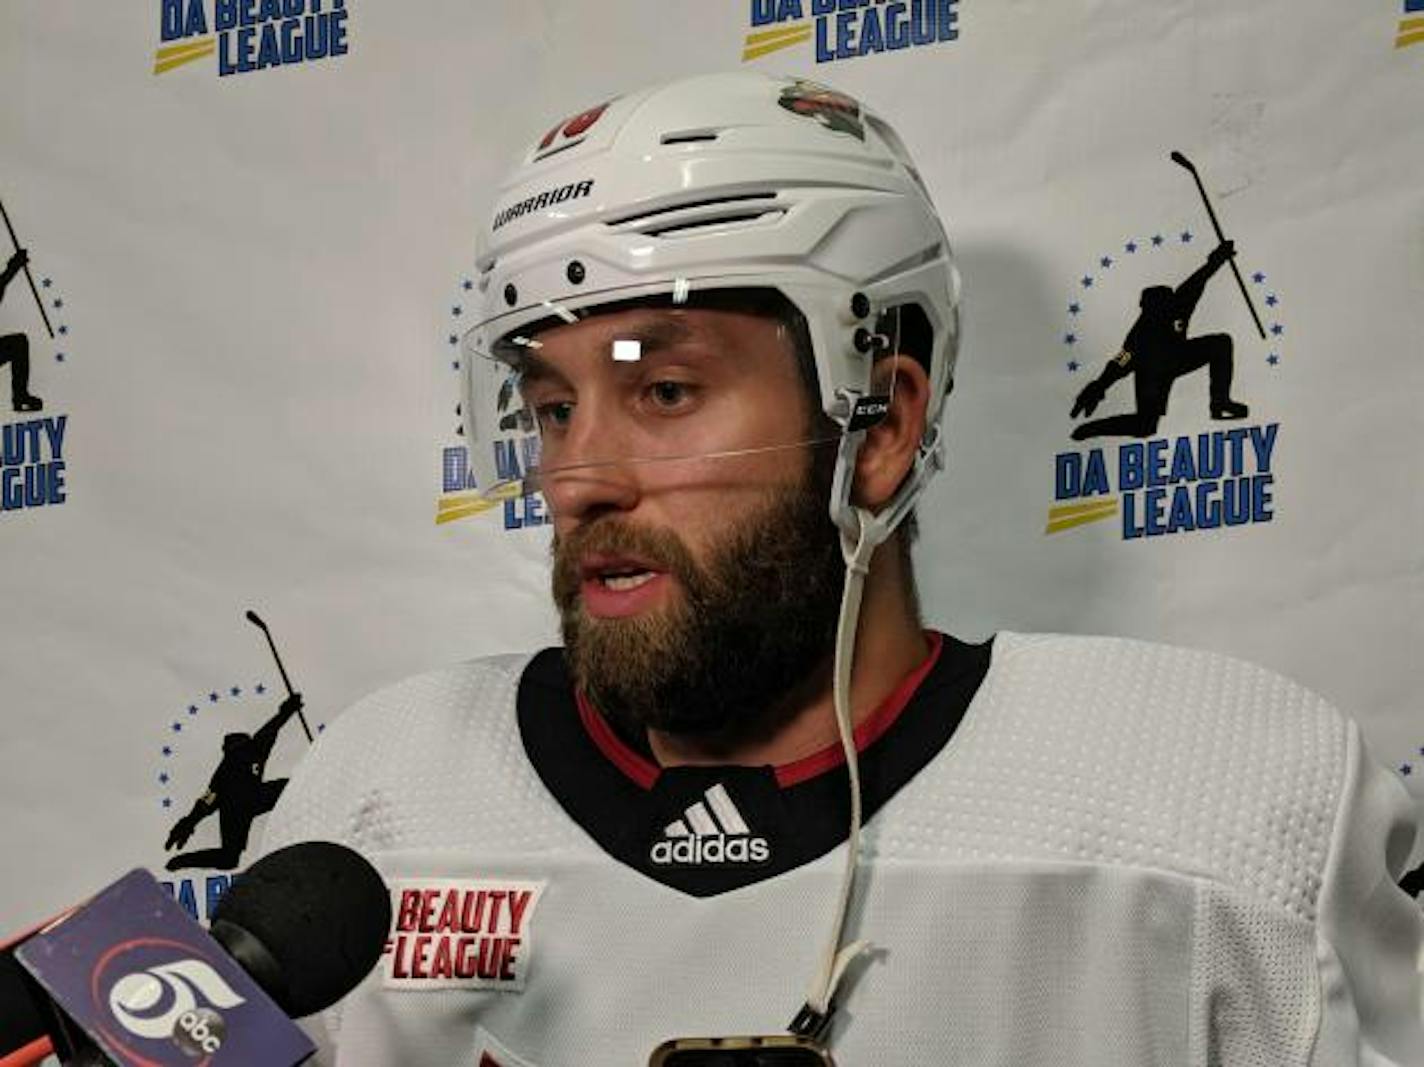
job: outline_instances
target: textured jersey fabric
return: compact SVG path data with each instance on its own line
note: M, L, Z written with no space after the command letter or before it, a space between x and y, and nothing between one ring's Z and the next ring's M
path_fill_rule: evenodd
M850 932L874 943L845 983L831 1047L839 1065L1356 1065L1424 1064L1418 960L1424 919L1396 884L1413 842L1412 806L1401 783L1366 756L1357 727L1308 691L1264 669L1222 656L1120 639L999 634L981 681L946 744L869 818ZM342 841L370 858L395 888L449 885L528 893L517 968L479 988L392 981L389 960L333 1011L314 1023L322 1064L565 1066L640 1064L668 1037L781 1032L799 1005L825 939L844 858L843 843L793 868L704 898L680 891L615 858L560 804L532 763L517 723L516 700L530 656L478 660L412 678L361 701L329 728L299 769L270 820L266 849L309 838Z

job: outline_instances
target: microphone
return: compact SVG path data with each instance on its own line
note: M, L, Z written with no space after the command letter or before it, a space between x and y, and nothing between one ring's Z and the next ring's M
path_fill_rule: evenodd
M375 868L352 850L325 841L292 845L261 859L235 880L215 911L211 931L205 932L144 870L136 870L20 944L15 954L39 986L41 1011L50 1015L48 1033L64 1063L192 1065L196 1056L214 1067L245 1064L288 1065L302 1062L315 1051L310 1039L289 1020L328 1008L357 985L379 960L390 928L390 895ZM36 1063L47 1049L19 1045L26 1035L7 1024L0 1050L0 1067ZM26 997L0 998L0 1017L11 1020L24 1015Z

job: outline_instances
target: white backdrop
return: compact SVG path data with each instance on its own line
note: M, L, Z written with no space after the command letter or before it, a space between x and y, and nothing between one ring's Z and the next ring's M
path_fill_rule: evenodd
M641 84L741 65L810 77L861 97L899 127L944 214L964 271L966 340L948 422L950 467L923 504L917 560L928 619L966 638L1002 629L1123 633L1217 649L1262 662L1307 683L1362 720L1376 755L1409 777L1424 745L1417 692L1424 677L1424 141L1417 110L1424 79L1424 23L1407 1L1311 2L940 0L926 9L957 37L818 64L818 42L870 41L895 4L820 16L794 2L316 2L303 6L340 26L345 53L225 75L282 23L219 32L220 9L263 14L261 2L182 4L192 36L164 40L164 4L12 0L0 12L0 190L58 335L50 341L22 276L0 302L0 332L28 335L43 412L0 412L5 427L65 417L61 454L9 459L63 460L64 502L0 510L7 607L0 619L0 697L6 731L0 762L0 931L36 920L136 864L162 871L167 830L205 788L226 731L252 730L276 710L282 683L247 608L268 621L314 730L370 688L442 662L550 643L556 635L546 591L547 527L510 527L529 507L437 523L454 435L458 352L476 227L515 152L561 117ZM1198 164L1269 334L1262 342L1227 271L1211 281L1191 328L1235 338L1237 396L1252 407L1244 424L1208 420L1205 371L1180 381L1156 437L1168 442L1229 428L1275 426L1269 521L1153 537L1124 537L1126 511L1148 503L1117 485L1120 440L1071 441L1073 397L1119 348L1146 284L1179 284L1216 242L1190 176L1167 158L1175 148ZM1106 518L1047 533L1054 494L1056 456L1097 448L1112 476ZM190 869L174 881L202 916L213 872ZM307 745L289 726L268 771L280 778ZM1121 382L1098 414L1128 410L1132 384ZM192 845L217 844L216 817L200 826Z

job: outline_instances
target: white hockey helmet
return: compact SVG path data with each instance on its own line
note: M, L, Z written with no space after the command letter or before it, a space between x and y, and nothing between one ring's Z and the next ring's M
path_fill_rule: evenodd
M957 346L958 276L940 220L901 140L887 123L854 99L814 82L733 71L689 78L616 98L558 122L534 145L501 188L478 245L479 322L464 337L464 421L478 491L493 499L532 491L557 468L541 467L537 423L520 398L521 356L539 347L538 330L637 302L688 307L715 290L775 290L803 315L812 347L822 409L843 431L831 515L846 532L859 525L848 504L849 474L864 428L887 398L871 396L871 366L875 357L900 345L896 324L913 315L931 388L926 431L915 467L896 500L880 512L876 541L889 534L941 461L939 425L944 396L950 387ZM619 463L675 457L671 447L666 456L607 456L594 461ZM759 442L729 441L727 452L754 451ZM610 359L637 359L636 353L613 344Z

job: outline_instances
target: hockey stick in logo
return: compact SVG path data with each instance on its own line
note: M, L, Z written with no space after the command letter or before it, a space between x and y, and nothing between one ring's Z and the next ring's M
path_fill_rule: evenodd
M269 629L263 620L253 610L248 610L245 617L263 632L275 661L289 697L295 695L288 676L283 665ZM297 715L308 741L312 743L314 739L304 715L299 708Z
M55 339L55 334L32 276L28 262L26 262L23 269L35 301L51 340ZM0 202L0 217L2 217L12 242L17 252L21 251L21 246L9 217L2 202Z
M1180 151L1171 151L1170 159L1190 172L1196 184L1219 242L1225 242L1226 240L1198 172L1194 165ZM1228 261L1261 338L1265 339L1267 335L1234 259Z

